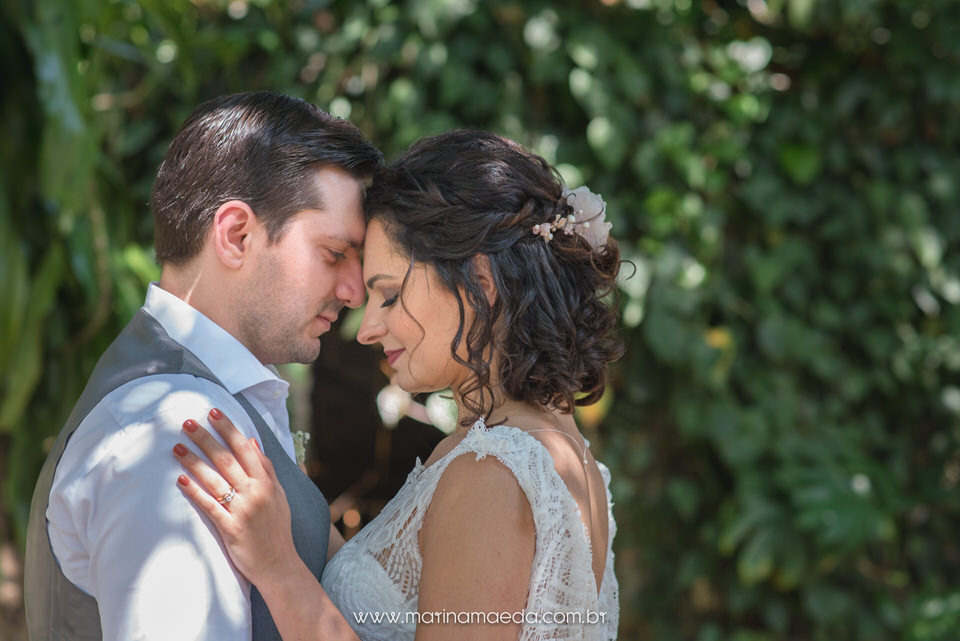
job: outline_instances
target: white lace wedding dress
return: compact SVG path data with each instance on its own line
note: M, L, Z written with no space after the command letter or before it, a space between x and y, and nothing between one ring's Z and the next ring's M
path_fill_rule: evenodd
M526 641L608 641L616 639L619 614L618 586L614 571L614 557L611 547L616 528L611 509L609 469L598 463L607 490L609 529L605 567L598 594L593 570L590 541L576 502L555 469L550 454L538 440L524 431L507 425L488 428L479 420L459 444L438 461L424 468L419 459L401 489L376 518L346 543L327 565L322 577L323 587L363 641L414 640L422 561L417 536L441 475L449 463L463 453L475 453L478 460L491 454L512 471L530 503L536 530L536 545L530 581L524 621L546 613L550 620L566 619L565 625L523 624L519 639Z

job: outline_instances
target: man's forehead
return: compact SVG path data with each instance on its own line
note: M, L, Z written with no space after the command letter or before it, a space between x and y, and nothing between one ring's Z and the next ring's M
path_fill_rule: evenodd
M328 235L333 239L341 242L349 246L359 252L362 251L364 240L364 235L361 233L358 237L356 234L338 233L333 233Z
M302 210L298 215L311 220L317 228L318 233L331 240L337 241L360 251L364 242L366 226L362 215L350 211L319 209Z
M324 216L329 235L359 250L363 243L365 231L365 218L363 210L364 190L364 182L340 167L324 165L317 168L315 174L315 209L311 210Z

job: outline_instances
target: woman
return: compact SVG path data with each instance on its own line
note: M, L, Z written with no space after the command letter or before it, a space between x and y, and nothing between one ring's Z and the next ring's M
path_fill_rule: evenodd
M459 411L459 425L411 475L383 511L332 558L319 585L297 558L289 532L287 506L267 460L214 409L209 420L233 450L232 454L191 421L186 433L219 466L216 472L190 452L177 455L198 483L181 476L180 487L214 521L238 569L260 590L284 639L357 638L370 639L615 639L619 608L611 545L614 534L607 469L594 459L572 416L574 406L596 402L604 391L608 364L621 355L622 347L615 334L616 310L608 304L619 267L619 253L603 219L603 200L583 188L569 194L546 161L508 140L483 132L457 131L422 140L376 174L364 204L368 219L363 274L369 295L358 341L382 346L402 388L412 393L451 389ZM217 503L227 489L233 501Z

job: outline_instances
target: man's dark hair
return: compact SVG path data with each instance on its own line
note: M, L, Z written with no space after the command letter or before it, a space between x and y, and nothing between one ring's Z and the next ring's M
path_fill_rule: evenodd
M269 92L249 92L218 97L203 103L187 119L173 140L159 168L151 197L155 226L156 260L161 264L183 265L198 254L218 208L228 200L239 200L248 204L265 225L270 243L279 241L290 217L301 210L323 208L323 197L312 178L316 169L327 166L338 167L360 180L366 179L383 161L383 156L363 135L356 126L300 99Z

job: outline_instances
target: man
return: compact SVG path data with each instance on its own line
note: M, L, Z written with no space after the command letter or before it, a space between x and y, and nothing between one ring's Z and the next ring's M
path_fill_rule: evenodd
M319 578L335 536L325 499L295 465L286 409L287 384L277 376L273 363L314 361L320 350L319 336L328 330L344 306L358 307L364 298L359 253L364 234L362 207L363 184L383 157L355 127L300 100L259 91L222 97L200 105L176 135L159 169L152 196L157 259L162 269L159 283L150 284L145 305L104 354L48 458L34 493L27 539L25 598L30 639L280 639L260 596L233 569L214 530L177 489L175 481L181 470L170 453L185 418L205 416L215 406L228 414L248 437L256 437L280 475L294 516L294 538L301 556Z

